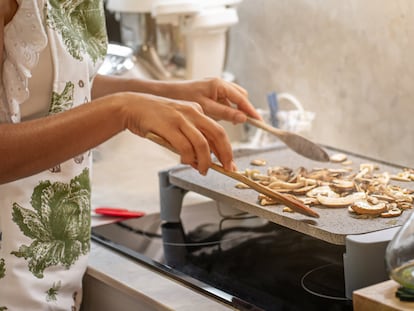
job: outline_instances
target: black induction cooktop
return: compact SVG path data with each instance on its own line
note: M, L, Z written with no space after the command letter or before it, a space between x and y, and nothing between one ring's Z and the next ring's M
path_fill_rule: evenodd
M181 213L181 223L166 223L161 221L158 213L92 228L92 239L107 246L179 281L199 291L240 310L296 310L300 311L325 310L352 310L352 302L345 298L342 256L345 251L344 246L334 245L316 239L248 214L227 208L220 208L214 201L196 205L184 206Z

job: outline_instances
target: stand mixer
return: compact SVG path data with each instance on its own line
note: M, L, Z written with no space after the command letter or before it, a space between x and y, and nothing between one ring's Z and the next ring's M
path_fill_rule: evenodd
M231 74L223 72L226 57L228 28L238 22L236 7L240 0L107 0L106 7L108 11L115 12L119 20L122 44L131 47L134 51L138 60L154 78L163 80L178 79L194 79L219 76L229 80L234 80Z

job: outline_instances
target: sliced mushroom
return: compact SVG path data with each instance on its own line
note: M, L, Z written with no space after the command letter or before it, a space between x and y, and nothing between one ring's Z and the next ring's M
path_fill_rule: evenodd
M388 184L391 178L390 174L388 172L384 172L381 174L376 174L374 177L375 181L381 184L385 184L384 185Z
M321 204L328 207L345 207L350 205L359 200L365 199L366 195L364 192L356 192L351 194L344 197L328 197L320 194L316 197L320 203Z
M313 170L307 173L305 177L311 179L323 181L328 181L332 178L330 175L328 170L326 169L313 169Z
M336 176L343 175L348 173L353 170L351 169L353 168L329 168L328 171L331 175Z
M410 209L414 208L413 207L412 203L406 202L396 202L397 207L402 210Z
M374 197L382 201L393 202L394 202L395 199L389 196L381 194L370 194L371 197Z
M260 159L255 159L251 161L250 164L256 166L265 166L267 164L266 160Z
M248 178L253 179L254 175L256 174L260 174L261 172L259 170L255 169L245 169L245 171L241 173Z
M381 217L386 218L397 217L401 215L402 214L402 210L398 208L392 208L394 209L387 210L387 211L380 214Z
M390 184L391 180L405 182L414 181L414 169L404 169L400 172L392 175L387 172L379 172L379 166L374 163L364 163L360 165L358 172L354 172L351 167L345 167L353 162L348 160L345 155L333 155L331 162L343 163L341 168L315 168L309 171L303 167L299 167L295 172L287 167L272 167L267 169L267 175L256 169L247 169L242 173L247 177L286 195L301 196L306 195L306 197L298 197L305 205L323 205L329 207L348 207L349 212L356 218L389 217L397 217L406 209L412 209L414 200L414 190L405 189L399 186ZM259 196L259 204L264 205L272 205L281 203L265 196ZM266 165L263 160L252 160L251 165ZM235 187L248 188L245 184L239 184Z
M238 183L234 186L238 189L250 189L250 188L249 186L245 184L240 182L241 183Z
M316 198L310 197L301 197L303 198L298 198L298 199L303 202L302 203L309 206L318 205L319 203L319 202Z
M381 201L376 204L372 204L366 200L358 200L351 204L351 207L356 213L361 214L374 215L378 215L387 211L387 207L386 203Z
M330 161L336 163L345 162L343 161L347 160L347 155L342 153L337 153L330 156Z
M311 190L306 193L306 196L315 198L319 195L321 195L327 197L331 197L336 198L334 197L339 197L339 194L335 192L328 186L321 186Z
M398 187L388 185L390 186L385 187L384 192L387 195L391 197L400 202L407 202L411 203L414 201L413 200L412 196L408 194L402 189Z
M387 210L392 210L390 209L398 208L398 207L397 203L393 202L389 203L387 203Z
M394 175L391 175L390 177L392 180L404 182L408 182L412 181L411 178L411 174L407 171L403 172L401 172Z
M370 173L374 172L374 171L379 169L378 165L377 164L369 163L364 163L360 164L360 171L363 170L367 169Z
M299 167L294 174L292 174L288 181L289 182L298 182L307 174L307 170L303 167Z
M256 181L264 182L268 182L270 181L270 177L266 175L259 173L253 173L251 176L252 179Z
M329 185L332 190L339 193L348 192L353 191L355 188L355 183L352 181L338 179L334 179Z
M297 182L303 182L307 185L325 186L328 186L329 184L329 182L325 182L315 179L307 178L303 177L299 177L297 180Z
M267 173L270 177L274 177L278 179L278 180L287 181L290 179L292 173L292 169L285 167L281 167L275 166L277 167L272 167L268 168Z
M306 185L305 184L304 182L291 183L282 181L273 181L275 182L271 182L268 187L274 189L276 188L287 189L291 190L300 188Z
M260 205L262 206L275 205L281 203L277 201L269 198L268 199L264 198L260 200Z
M358 173L355 177L356 180L367 178L367 175L369 175L373 173L374 171L378 169L378 166L374 164L368 163L363 163L365 164L360 164L359 172Z
M271 198L263 194L259 194L258 198L259 202L260 205L265 206L271 205L275 205L280 203L277 199Z
M292 192L293 194L298 195L304 195L309 191L317 187L317 185L307 185L309 186L300 187L302 188L293 189Z

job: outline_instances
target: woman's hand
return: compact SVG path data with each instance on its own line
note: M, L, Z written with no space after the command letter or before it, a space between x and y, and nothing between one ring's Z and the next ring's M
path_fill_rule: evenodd
M213 151L226 170L234 170L235 166L232 161L233 157L229 140L223 128L211 119L225 120L235 123L242 123L246 121L246 114L258 119L262 119L249 101L247 91L233 83L217 78L189 81L169 81L149 80L98 75L95 79L93 89L93 98L98 99L116 93L120 96L125 96L132 105L128 105L128 128L133 132L143 137L150 132L157 134L166 140L180 153L182 162L187 163L198 169L203 175L206 171L211 160L208 151ZM156 107L151 107L152 103Z
M206 174L211 162L211 157L210 152L212 151L227 170L234 170L232 149L228 138L223 128L216 122L203 114L201 107L197 103L191 102L182 102L152 95L127 92L114 95L124 97L120 100L126 104L125 107L126 127L132 132L140 136L144 137L149 133L154 133L166 140L181 156L181 162L185 164L189 164L196 169L202 174Z
M249 101L247 91L235 83L229 82L219 78L213 78L189 81L169 81L149 80L125 78L120 77L102 76L98 75L95 79L93 91L93 97L95 98L118 92L127 91L151 94L164 97L193 102L197 102L202 108L205 114L216 120L226 120L235 123L242 123L246 121L246 115L259 119L262 119L253 106Z
M202 107L205 114L216 120L226 120L235 123L242 123L246 121L246 114L260 120L261 117L249 101L247 91L237 84L217 78L197 80L170 83L168 97L197 102Z

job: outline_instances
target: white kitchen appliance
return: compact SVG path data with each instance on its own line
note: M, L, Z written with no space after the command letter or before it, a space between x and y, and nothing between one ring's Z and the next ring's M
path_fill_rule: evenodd
M223 73L225 62L227 46L227 34L230 27L238 22L236 6L242 0L107 0L106 9L111 12L115 12L120 23L121 43L133 48L136 52L137 58L156 79L193 79L209 77L224 76L228 79L232 79L232 75Z

